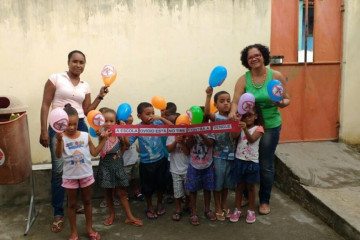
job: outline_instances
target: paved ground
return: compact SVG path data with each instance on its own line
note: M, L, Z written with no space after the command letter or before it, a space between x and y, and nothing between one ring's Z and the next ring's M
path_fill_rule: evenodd
M241 218L239 223L221 222L211 222L202 217L200 226L195 227L190 225L188 221L188 215L184 215L180 222L175 222L170 219L171 212L174 210L174 205L166 204L167 215L161 217L157 220L148 220L144 218L143 211L146 203L142 202L131 201L131 205L135 216L141 217L144 222L144 226L139 228L123 224L124 216L120 206L117 209L117 219L111 227L105 227L101 222L106 218L107 210L99 207L100 200L93 200L94 228L100 232L103 239L148 239L155 240L160 239L164 240L169 239L189 240L196 239L264 239L269 240L274 239L278 240L285 239L297 240L296 239L318 240L325 239L329 240L336 239L343 239L316 217L309 213L283 193L275 188L272 197L272 211L270 215L264 216L257 216L257 221L253 224L246 224L245 218ZM14 206L8 207L4 206L0 208L0 240L15 239L50 239L54 240L59 239L66 239L69 235L69 229L67 219L65 222L65 229L60 233L55 234L50 231L50 227L52 210L50 204L37 204L37 209L39 214L35 222L28 235L24 238L23 233L25 228L28 206ZM80 239L87 239L84 226L84 215L78 215L77 221L79 229ZM202 209L202 195L199 195L198 207L199 211ZM229 204L233 204L234 200L234 195L232 191L229 200Z

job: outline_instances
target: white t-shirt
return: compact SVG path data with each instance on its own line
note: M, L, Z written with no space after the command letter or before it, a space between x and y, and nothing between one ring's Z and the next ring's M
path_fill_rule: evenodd
M136 142L132 143L127 151L126 149L123 154L124 166L127 166L135 164L138 160L139 156L139 154L136 149Z
M62 73L57 73L50 75L49 80L54 84L56 89L55 92L54 97L52 101L52 109L59 108L64 108L66 104L70 103L72 107L73 107L77 110L79 118L84 118L85 116L84 111L82 105L85 99L85 95L91 92L89 84L81 79L78 85L74 86L66 72Z
M177 174L182 175L187 173L188 166L190 161L190 157L183 152L180 144L176 144L175 150L169 154L170 168L170 172ZM171 145L174 141L175 143L175 136L169 136L166 142L166 146Z
M93 175L93 171L92 167L90 151L89 146L89 141L90 135L86 132L80 132L80 136L77 138L70 138L64 135L63 137L64 145L64 149L62 154L62 158L64 162L63 167L63 174L62 178L67 179L80 179L88 177Z
M236 152L236 158L239 159L247 161L252 161L256 163L259 163L259 144L261 137L260 137L253 143L249 143L243 130L242 129L238 142ZM255 131L259 132L264 133L264 130L262 126L255 126L247 130L252 135Z

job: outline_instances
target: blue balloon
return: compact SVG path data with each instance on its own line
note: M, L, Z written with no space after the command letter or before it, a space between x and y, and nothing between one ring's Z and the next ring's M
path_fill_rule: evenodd
M89 127L89 133L91 137L97 137L96 132L92 127Z
M117 116L118 120L122 121L126 121L129 117L130 116L132 111L131 106L127 103L124 103L120 104L117 110Z
M269 81L267 85L267 91L269 96L272 101L277 102L281 101L283 99L284 89L282 83L278 80L274 80L276 79Z
M210 87L216 87L221 85L224 81L227 76L227 69L225 67L221 66L216 66L212 71L209 78L209 83Z

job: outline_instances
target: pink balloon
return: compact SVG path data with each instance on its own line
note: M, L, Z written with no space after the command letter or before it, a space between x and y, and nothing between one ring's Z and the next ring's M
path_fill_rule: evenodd
M61 108L56 108L51 111L49 115L49 121L50 125L55 132L64 132L65 130L68 126L69 119L67 113Z
M238 110L239 114L243 115L244 114L248 112L249 110L255 106L255 98L253 94L249 93L244 93L240 98L238 105Z

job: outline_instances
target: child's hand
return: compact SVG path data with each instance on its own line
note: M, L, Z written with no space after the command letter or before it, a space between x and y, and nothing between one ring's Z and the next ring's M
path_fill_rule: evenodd
M246 129L246 123L241 121L239 123L239 127L242 129Z
M111 130L107 129L106 131L101 132L100 137L105 138L107 139L110 135L112 133Z
M208 86L206 90L206 95L209 97L211 97L213 93L213 88L209 86Z
M153 115L153 120L161 120L161 117L157 115Z
M179 143L183 143L184 141L184 136L177 136L176 138L176 142Z
M125 122L120 120L118 124L121 125L126 125L126 123Z
M63 137L63 133L61 132L58 133L57 132L55 136L58 142L61 142Z

